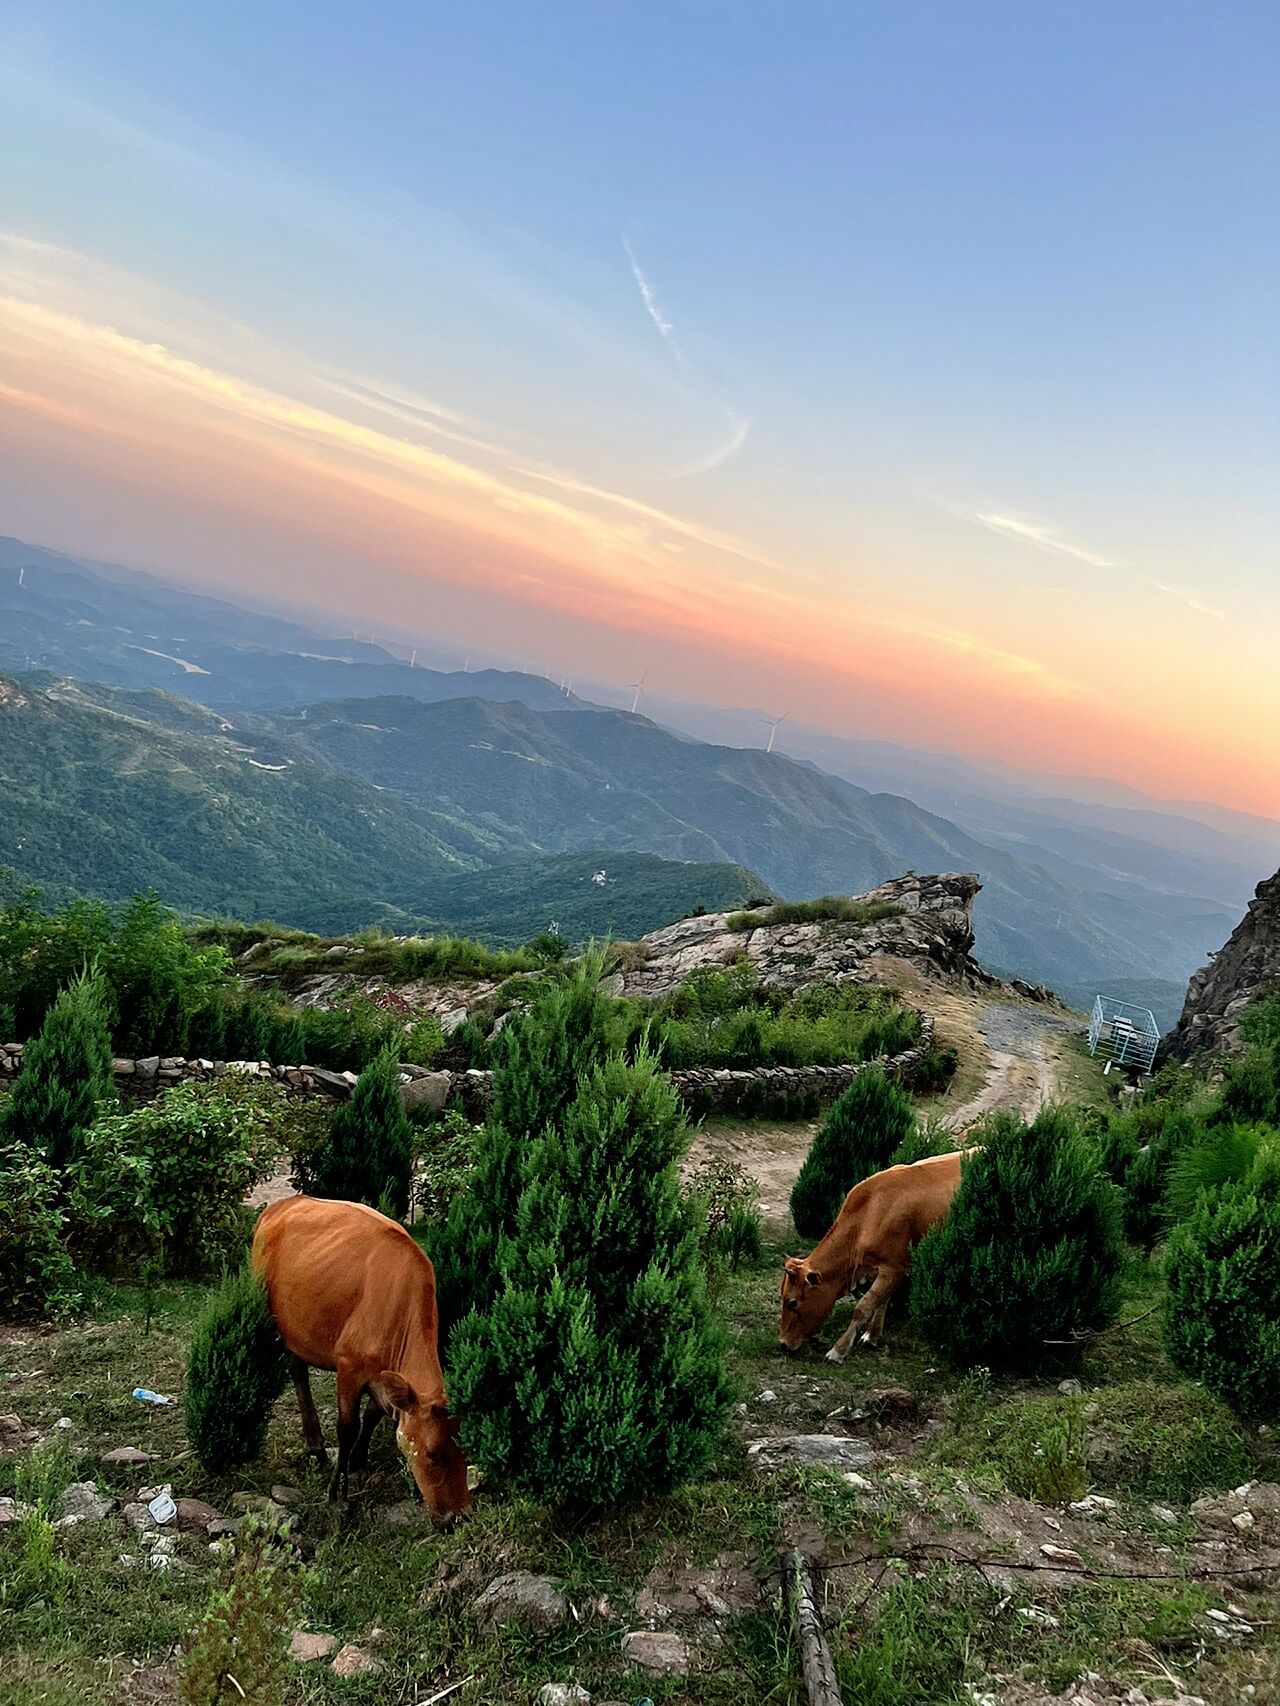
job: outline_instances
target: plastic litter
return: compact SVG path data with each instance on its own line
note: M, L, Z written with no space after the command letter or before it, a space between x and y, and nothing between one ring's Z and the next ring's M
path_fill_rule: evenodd
M163 1491L148 1503L147 1508L154 1521L158 1524L163 1525L172 1522L177 1514L177 1507L170 1494Z
M145 1388L139 1387L134 1389L132 1395L135 1399L145 1403L160 1406L171 1406L175 1400Z

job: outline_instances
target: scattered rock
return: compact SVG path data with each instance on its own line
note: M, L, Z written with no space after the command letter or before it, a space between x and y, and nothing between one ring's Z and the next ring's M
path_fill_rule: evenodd
M218 1518L210 1523L205 1531L208 1538L212 1541L219 1541L232 1537L238 1532L240 1525L240 1519Z
M1085 1565L1083 1557L1075 1549L1061 1547L1050 1543L1045 1543L1040 1546L1040 1552L1053 1563L1073 1568L1081 1568Z
M687 1643L677 1634L667 1631L640 1630L626 1633L622 1639L622 1654L628 1662L652 1674L659 1675L671 1675L686 1674L690 1667L690 1655Z
M333 1675L347 1679L382 1669L381 1661L361 1647L353 1643L348 1643L342 1647L332 1661L330 1668Z
M142 1467L154 1460L154 1455L132 1446L121 1446L107 1452L99 1460L105 1465L132 1467Z
M7 1413L0 1416L0 1436L15 1434L23 1432L24 1426L19 1416L15 1413Z
M31 1512L31 1507L19 1504L12 1497L2 1497L0 1501L0 1525L5 1525L19 1520Z
M591 1695L578 1684L550 1683L543 1686L536 1698L540 1706L590 1706Z
M428 1073L401 1085L401 1098L406 1111L424 1109L438 1113L445 1109L452 1093L453 1073L446 1071Z
M58 1419L54 1424L55 1430L66 1431L73 1430L74 1424L70 1417L64 1416Z
M1168 1525L1175 1525L1179 1520L1176 1512L1169 1507L1153 1503L1149 1508L1151 1514L1159 1521Z
M272 1510L274 1501L267 1496L246 1491L238 1491L233 1494L230 1502L232 1509L242 1514L254 1511Z
M185 1497L176 1501L177 1509L177 1524L180 1530L191 1532L207 1532L212 1524L219 1520L219 1512L213 1507L201 1500L190 1497Z
M545 1633L562 1625L569 1617L568 1604L564 1596L549 1578L521 1571L496 1576L472 1603L470 1609L477 1621L494 1625L515 1621Z
M294 1633L290 1645L289 1656L295 1663L306 1664L329 1658L338 1647L338 1638L330 1634L316 1633L299 1630Z
M95 1483L91 1481L70 1484L65 1490L61 1502L61 1513L54 1526L69 1527L85 1522L97 1522L108 1516L115 1507L115 1500L101 1495Z
M899 1385L869 1390L865 1405L882 1421L890 1419L908 1419L916 1415L918 1407L916 1398L907 1388Z
M779 1463L798 1462L840 1468L861 1467L877 1462L878 1454L862 1439L844 1436L817 1434L813 1435L796 1435L753 1441L748 1448L748 1455L767 1466Z
M1108 1515L1119 1508L1117 1501L1098 1494L1090 1494L1081 1499L1070 1503L1068 1509L1074 1515L1090 1520L1105 1520Z
M1057 1389L1062 1396L1076 1396L1081 1394L1083 1389L1080 1380L1068 1377L1060 1382Z
M777 1395L774 1391L767 1389L761 1392L758 1396L758 1403L769 1405L777 1402Z
M151 1514L146 1503L141 1501L132 1501L124 1504L122 1514L125 1520L133 1527L141 1531L147 1531L155 1529L159 1526Z
M431 1517L425 1505L419 1500L406 1500L381 1508L378 1514L382 1524L393 1527L431 1527Z
M272 1485L270 1496L275 1503L286 1506L290 1506L298 1502L302 1495L298 1488L283 1484Z

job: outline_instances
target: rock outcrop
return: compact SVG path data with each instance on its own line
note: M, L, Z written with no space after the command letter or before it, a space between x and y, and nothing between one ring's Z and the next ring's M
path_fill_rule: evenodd
M1256 1000L1280 992L1280 871L1274 876L1260 883L1245 915L1225 946L1191 979L1181 1018L1166 1040L1165 1050L1170 1057L1185 1060L1198 1053L1219 1053L1241 1047L1239 1023L1243 1011Z
M739 930L728 927L745 915L721 913L685 919L642 938L645 961L624 973L623 988L628 995L662 996L700 967L728 964L743 955L756 966L763 984L793 990L824 980L876 982L876 960L889 957L904 961L933 980L986 988L996 983L973 959L972 905L982 883L973 873L899 877L852 899L871 908L880 903L896 910L866 923L834 918L795 923L769 923L770 908L760 910L760 922Z

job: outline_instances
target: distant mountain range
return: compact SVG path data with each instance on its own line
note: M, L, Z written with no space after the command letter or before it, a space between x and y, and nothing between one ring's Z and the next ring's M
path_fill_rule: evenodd
M635 934L700 905L734 905L757 885L794 898L861 890L908 870L978 870L985 885L975 910L979 954L989 966L1052 985L1079 1003L1098 985L1141 995L1170 1019L1191 971L1225 939L1252 884L1280 861L1280 826L1207 807L1179 809L1101 784L1086 802L1052 795L1053 783L943 755L784 726L773 755L760 750L759 715L646 702L668 725L568 696L546 679L518 672L414 669L382 647L181 590L155 578L0 540L0 671L22 678L23 715L0 716L0 862L54 885L115 896L148 884L185 909L262 914L327 930L369 921L437 923L508 941L556 916L575 935L607 928ZM559 855L615 866L604 886ZM658 856L651 865L622 864L621 854Z

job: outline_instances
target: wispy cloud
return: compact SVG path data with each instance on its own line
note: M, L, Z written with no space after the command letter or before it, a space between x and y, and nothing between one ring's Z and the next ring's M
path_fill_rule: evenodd
M1055 555L1071 558L1100 569L1112 568L1120 566L1116 561L1062 537L1051 525L1023 516L989 512L978 512L971 518L989 530Z
M1193 594L1182 588L1168 584L1159 580L1152 580L1152 586L1162 594L1184 605L1196 613L1223 622L1228 621L1227 613L1215 607L1206 604Z
M686 368L688 360L675 333L674 326L662 309L650 282L640 266L629 238L623 232L621 239L633 276L648 314L658 332L681 366Z
M741 447L748 437L753 424L751 417L740 415L731 410L729 414L729 430L725 439L704 456L676 471L672 478L688 478L710 472L724 465Z

